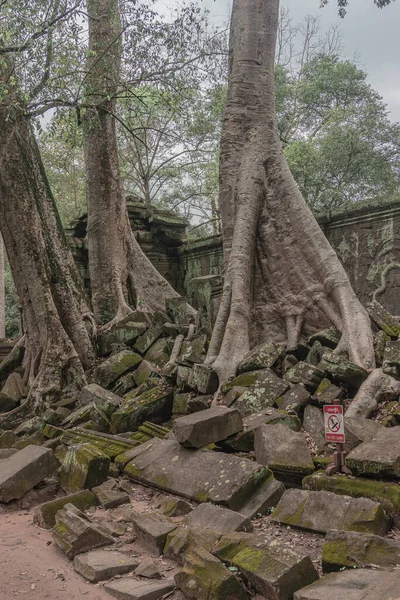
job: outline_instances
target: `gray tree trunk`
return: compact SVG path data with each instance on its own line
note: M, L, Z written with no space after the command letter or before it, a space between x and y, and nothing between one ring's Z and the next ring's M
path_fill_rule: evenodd
M0 338L5 338L6 334L6 330L5 307L5 267L4 244L3 239L0 233Z
M9 84L9 66L3 61L3 68L0 72L0 81L6 82L8 103L4 100L0 106L0 227L22 309L26 343L26 380L30 387L29 401L24 404L25 409L41 412L52 402L65 394L74 393L85 384L84 368L89 367L94 357L92 342L86 324L86 318L90 319L90 311L81 280L65 237L30 123L24 116L24 110L16 89Z
M145 310L165 310L165 300L178 295L142 252L131 230L119 167L114 113L116 104L115 97L119 84L121 48L121 27L118 0L87 0L87 9L89 17L89 57L87 63L87 86L86 93L87 103L92 104L97 108L87 110L85 117L85 155L87 179L89 271L94 311L97 323L110 325L132 312L132 306L139 306Z
M208 354L208 362L213 365L222 381L235 374L239 362L252 346L271 338L294 345L303 337L318 329L335 325L342 333L339 351L348 351L351 360L367 368L374 366L373 342L368 315L353 292L348 278L340 262L304 201L291 174L281 148L276 119L274 89L274 64L280 0L234 0L231 25L228 94L223 123L220 162L220 207L222 223L225 272L223 295Z

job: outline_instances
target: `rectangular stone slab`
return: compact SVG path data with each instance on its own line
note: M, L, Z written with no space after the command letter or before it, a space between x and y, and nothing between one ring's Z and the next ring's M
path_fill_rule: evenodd
M269 470L252 461L223 453L218 453L203 449L199 450L186 449L174 440L166 440L154 439L142 445L132 452L132 460L125 467L124 471L132 479L173 493L200 502L208 501L226 506L234 510L238 510L249 501L249 497L272 475Z
M98 501L95 495L90 490L84 490L44 503L34 509L33 522L43 528L50 529L55 526L57 512L63 508L67 504L72 504L82 511L84 511L93 506L97 505Z
M175 582L172 580L166 580L155 582L146 582L140 581L130 578L121 578L105 585L104 588L110 595L120 600L159 600L164 596L175 589Z
M330 531L325 539L322 552L322 565L325 573L342 570L342 568L377 567L385 569L391 569L400 567L400 543L395 540L373 535L356 532L344 531Z
M173 431L178 442L188 447L200 448L225 439L230 436L242 431L243 425L240 413L235 409L218 406L179 418L173 422Z
M59 465L57 460L52 450L36 446L28 446L3 461L2 460L0 472L0 502L7 503L16 499L22 498L24 494L40 483L47 477L53 474Z
M116 551L96 550L76 556L73 561L74 569L86 579L94 583L112 578L118 575L122 575L134 570L139 565L139 561L135 558L130 557L125 554Z
M380 571L361 569L355 569L327 575L317 582L298 591L294 595L294 600L395 600L399 597L400 581L400 571L386 572L384 574Z
M184 525L201 530L210 529L216 532L223 534L233 531L252 531L253 527L250 519L239 513L225 508L206 503L202 503L189 513L184 520Z
M272 516L272 520L288 525L317 532L325 533L333 529L365 532L377 535L385 535L390 527L390 522L379 503L373 501L366 498L352 498L348 496L340 496L330 492L312 492L304 490L291 489L285 491Z
M349 454L346 458L346 464L352 471L356 475L365 475L378 478L385 477L393 477L400 478L400 427L394 427L392 428L383 428L373 440L362 443Z

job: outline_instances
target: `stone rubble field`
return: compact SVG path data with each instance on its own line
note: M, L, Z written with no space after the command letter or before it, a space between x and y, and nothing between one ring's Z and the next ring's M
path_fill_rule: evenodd
M341 398L346 409L368 377L368 372L334 352L341 338L336 330L321 331L290 350L272 341L256 348L242 361L236 377L219 388L215 373L204 364L208 340L200 325L196 330L181 300L170 301L167 313L149 315L136 311L128 321L100 335L97 344L103 358L91 374L91 381L76 398L63 397L41 417L25 414L16 427L0 431L0 517L13 515L24 506L30 511L34 526L53 533L46 550L48 561L61 556L89 586L120 600L190 599L195 600L337 600L393 600L399 597L400 581L400 392L394 388L374 399L376 406L367 419L350 410L345 420L347 464L353 475L325 475L335 448L325 442L323 406ZM400 323L375 302L368 308L375 328L376 360L382 372L400 380ZM0 413L24 406L23 354L17 344L0 365ZM11 588L7 600L20 596Z

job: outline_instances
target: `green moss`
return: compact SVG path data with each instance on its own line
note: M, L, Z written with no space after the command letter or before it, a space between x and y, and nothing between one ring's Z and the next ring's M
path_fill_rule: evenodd
M195 494L194 498L197 502L202 503L207 501L209 496L209 492L207 491L200 491Z
M346 540L334 540L330 541L325 541L322 552L322 564L325 572L333 571L337 571L344 567L350 567L357 566L357 563L348 558L348 549Z
M255 371L257 372L252 372L244 373L238 376L229 382L222 385L221 389L222 393L226 393L232 388L236 386L244 387L248 387L256 383L260 376L260 371Z
M258 549L253 547L247 547L243 549L233 558L232 563L236 566L244 569L251 572L256 572L262 569L266 559L265 553L262 549Z

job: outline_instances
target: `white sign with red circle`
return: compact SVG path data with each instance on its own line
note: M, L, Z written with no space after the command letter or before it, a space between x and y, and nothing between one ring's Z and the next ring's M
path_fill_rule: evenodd
M328 442L344 443L345 441L344 421L343 408L341 405L325 405L324 408L325 437Z

